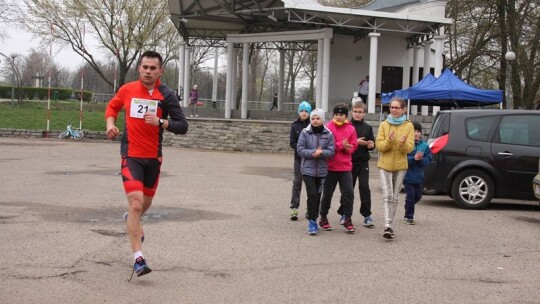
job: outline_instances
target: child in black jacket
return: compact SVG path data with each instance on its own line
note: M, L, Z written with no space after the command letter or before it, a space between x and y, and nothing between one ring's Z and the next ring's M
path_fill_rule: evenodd
M295 153L294 158L294 174L292 190L292 196L290 206L291 210L290 219L294 221L298 220L298 210L300 202L300 197L302 186L302 176L300 168L301 166L301 158L297 152L297 147L298 139L302 130L310 124L310 119L311 105L306 101L302 101L298 108L298 119L291 124L290 135L290 146L294 149Z
M375 148L373 128L364 121L366 106L362 101L353 102L352 109L352 117L351 122L356 130L357 135L358 149L353 153L352 157L353 169L352 167L353 185L353 189L358 178L359 186L359 192L361 204L360 212L364 218L364 226L370 228L374 226L371 214L371 194L369 184L369 162L370 156L369 151L371 151Z

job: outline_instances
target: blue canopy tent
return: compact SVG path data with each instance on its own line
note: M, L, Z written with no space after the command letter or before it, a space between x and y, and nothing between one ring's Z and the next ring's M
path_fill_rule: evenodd
M405 90L400 90L387 94L382 94L382 104L389 103L392 98L397 96L409 100L410 105L428 105L435 106L458 107L486 106L501 103L503 100L503 90L487 90L481 89L468 85L455 75L454 75L450 69L445 69L440 76L432 81L428 78L430 74L415 85Z
M382 93L381 96L382 103L385 104L389 103L391 99L395 97L399 97L403 99L409 99L409 90L413 88L417 88L426 87L432 84L436 79L432 74L429 74L426 76L417 83L411 87L407 89L397 90L391 93Z

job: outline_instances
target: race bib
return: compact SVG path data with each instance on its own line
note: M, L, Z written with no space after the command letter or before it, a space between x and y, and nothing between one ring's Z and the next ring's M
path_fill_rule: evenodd
M135 118L143 118L144 114L148 112L156 114L157 113L158 101L156 100L151 100L135 98L132 98L130 110L130 117Z

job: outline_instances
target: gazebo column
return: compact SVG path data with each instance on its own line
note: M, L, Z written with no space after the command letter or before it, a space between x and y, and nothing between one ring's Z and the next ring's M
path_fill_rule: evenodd
M178 81L177 92L178 96L183 98L183 100L180 105L184 106L185 103L184 94L182 91L182 87L184 86L184 80L185 76L184 72L185 56L185 43L181 41L179 50L178 69ZM185 88L184 91L186 90Z
M242 85L241 108L241 118L246 120L248 111L248 79L249 57L249 43L243 43L242 69Z
M378 51L378 39L381 34L379 33L369 33L370 41L370 46L369 69L369 88L367 104L368 104L368 113L375 113L376 99L376 89L377 71L378 55L377 57Z
M443 42L444 36L436 36L434 37L435 43L435 60L434 67L435 71L433 76L438 77L441 75L443 67L442 53L443 47ZM440 110L440 106L433 106L433 108L432 115L435 116Z
M430 66L431 48L431 44L433 44L433 41L425 41L424 44L424 68L423 75L425 76L429 74L430 72ZM422 106L421 109L421 114L425 116L429 115L429 107L427 106Z
M412 81L412 85L415 85L419 80L419 51L421 47L421 46L416 45L413 50L413 70ZM417 115L418 111L418 106L416 105L410 105L411 115Z
M329 94L329 85L330 63L330 46L331 42L330 38L326 37L324 39L323 63L323 73L321 98L322 100L322 109L326 112L328 112Z
M190 86L190 64L191 50L190 46L185 48L185 52L184 75L184 95L183 99L184 103L184 107L188 107L190 102L189 97L191 89Z
M212 107L216 109L217 104L217 100L218 82L218 73L219 53L219 48L217 47L215 48L214 69L213 77L212 96Z
M233 69L232 88L233 88L231 94L232 94L231 103L231 109L236 110L237 108L237 100L238 74L238 68L239 70L238 63L239 52L236 48L233 51L233 60L231 64Z
M278 76L279 74L278 85L278 111L282 110L283 109L284 89L285 67L285 52L282 48L279 51L279 69ZM272 94L275 93L274 91Z
M233 66L234 59L233 61L234 53L234 43L228 42L227 45L227 61L226 86L225 111L225 118L230 120L231 116L232 91L234 90L232 85L233 83L232 81L234 77L233 72Z
M316 88L316 108L322 108L322 85L323 77L322 79L323 71L323 64L324 44L324 39L318 39L317 58L317 68L316 81L317 81Z

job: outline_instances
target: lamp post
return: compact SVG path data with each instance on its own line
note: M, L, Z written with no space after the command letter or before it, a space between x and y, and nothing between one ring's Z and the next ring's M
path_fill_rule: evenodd
M11 56L13 68L12 71L12 84L11 99L11 103L12 107L14 107L14 103L15 87L16 83L15 74L16 71L15 60L17 56L16 52L9 55Z
M506 70L506 86L505 84L506 90L505 89L506 108L508 109L513 109L512 90L511 76L512 68L511 63L515 60L516 56L514 52L512 51L508 51L505 55L505 60L507 61Z

